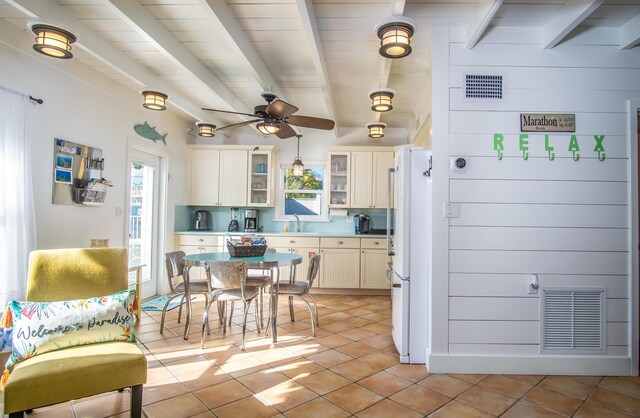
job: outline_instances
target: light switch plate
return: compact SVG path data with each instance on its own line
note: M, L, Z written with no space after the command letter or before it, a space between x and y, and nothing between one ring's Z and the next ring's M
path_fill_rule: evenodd
M444 203L444 215L442 215L446 218L457 218L459 217L460 207L459 203L451 203L448 202Z

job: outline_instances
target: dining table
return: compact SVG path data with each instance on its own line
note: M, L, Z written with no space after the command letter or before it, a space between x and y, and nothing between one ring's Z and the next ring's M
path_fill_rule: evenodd
M302 263L302 256L290 253L272 252L266 252L263 256L240 257L233 257L227 252L211 252L209 253L201 253L186 255L184 259L185 266L184 267L183 277L185 285L185 296L187 307L187 315L185 327L184 339L188 338L191 321L191 303L189 271L194 267L207 267L207 262L230 261L243 261L247 269L269 270L271 272L272 282L269 293L270 297L271 317L269 324L271 328L273 344L277 342L277 318L278 296L278 287L280 279L280 269L284 267L291 267L289 277L289 281L294 281L296 265Z

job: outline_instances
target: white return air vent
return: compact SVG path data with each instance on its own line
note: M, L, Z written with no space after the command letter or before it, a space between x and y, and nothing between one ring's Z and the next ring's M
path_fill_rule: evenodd
M465 74L465 99L472 100L479 100L483 101L488 100L503 100L503 75L487 75Z
M604 289L583 289L577 290L573 289L543 288L541 300L541 353L587 353L596 354L605 353L606 349L605 314L605 307L606 295Z

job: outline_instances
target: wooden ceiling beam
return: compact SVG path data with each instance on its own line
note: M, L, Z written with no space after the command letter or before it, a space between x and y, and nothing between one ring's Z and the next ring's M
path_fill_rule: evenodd
M149 42L159 51L177 65L183 68L204 84L211 92L222 100L227 106L227 110L246 113L252 113L250 109L234 94L194 55L159 21L137 1L123 0L102 0L108 7Z
M491 22L502 5L505 0L480 0L476 6L471 20L467 28L468 38L466 45L466 49L472 49L480 40L486 31Z
M549 21L543 29L542 36L543 44L545 49L550 49L556 46L566 38L570 32L574 29L594 12L605 0L568 0L560 9Z
M320 80L320 86L323 92L325 103L329 114L329 118L336 122L333 131L335 136L339 138L339 127L337 122L335 106L331 91L331 86L326 66L313 4L311 0L296 0L296 4L300 15L305 34L316 72Z
M104 39L78 19L71 16L54 2L46 2L38 0L6 0L6 2L31 17L58 23L73 31L78 39L76 43L77 46L116 70L138 84L140 88L151 87L169 95L171 104L185 113L193 119L205 119L205 112L193 105L192 101L181 94L158 77L154 75L144 66L129 57L111 43Z
M639 44L640 44L640 13L632 19L623 25L620 29L620 49L627 50L632 48Z

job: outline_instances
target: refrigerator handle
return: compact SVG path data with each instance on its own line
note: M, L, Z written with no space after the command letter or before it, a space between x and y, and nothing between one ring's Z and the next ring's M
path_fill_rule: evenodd
M396 168L389 168L387 175L387 220L386 218L387 224L387 253L390 257L396 254L391 250L391 202L392 195L391 197L392 187L392 175L396 172Z
M394 273L393 272L392 270L388 270L386 273L386 279L391 287L394 288L401 288L401 284L400 283L396 283L392 280L390 276Z

